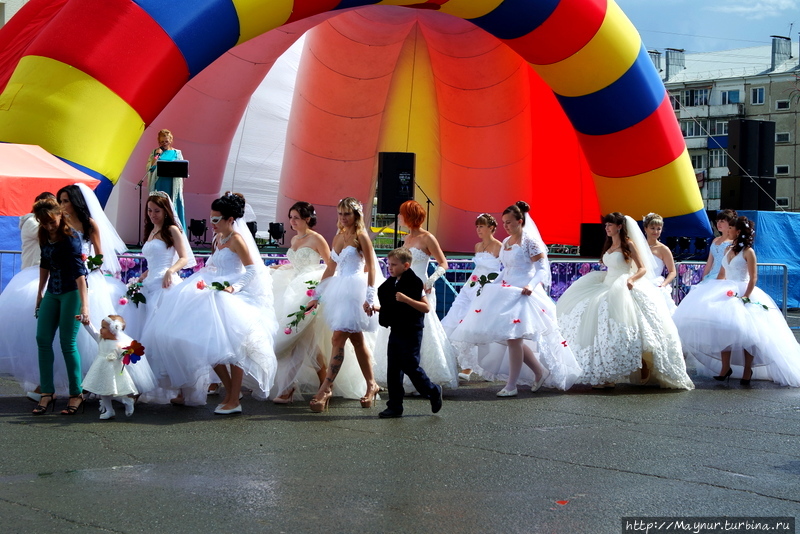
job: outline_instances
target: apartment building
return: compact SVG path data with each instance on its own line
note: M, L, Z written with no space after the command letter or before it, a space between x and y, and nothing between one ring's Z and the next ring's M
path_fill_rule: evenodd
M776 122L774 174L776 178L776 209L800 212L800 163L798 115L800 108L800 61L797 44L784 37L773 36L771 45L714 52L688 54L678 49L650 52L650 57L660 72L671 99L685 139L707 210L720 209L722 176L728 176L728 121L735 119L767 120Z

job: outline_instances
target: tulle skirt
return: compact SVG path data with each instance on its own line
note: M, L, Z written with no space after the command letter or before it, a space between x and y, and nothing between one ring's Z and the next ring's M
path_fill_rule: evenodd
M364 310L363 305L366 299L367 279L367 273L360 273L356 275L336 275L323 281L319 288L322 295L322 301L325 308L324 319L330 330L354 333L359 332L375 332L378 326L377 313L369 317Z
M451 336L454 341L482 345L477 350L477 361L484 377L490 380L506 380L509 375L507 341L511 339L523 339L550 373L543 386L565 390L570 388L581 373L581 368L561 333L556 317L555 305L539 284L530 296L523 295L521 288L498 283L486 284L480 295L473 300L471 308ZM535 379L534 373L524 365L517 384L532 385Z
M478 361L479 345L452 340L452 334L471 308L473 301L480 286L479 285L471 286L467 282L461 289L445 316L441 321L445 334L451 342L456 352L457 363L461 369L470 369L475 373L487 379L491 379L488 376L484 375Z
M0 296L0 324L6 325L0 339L0 373L10 375L27 391L35 389L39 384L38 348L36 341L37 320L34 316L34 311L39 281L39 266L35 266L24 269L14 276ZM92 324L99 331L102 319L111 314L125 315L120 312L119 298L126 292L124 284L115 278L103 275L98 269L88 275L89 312ZM78 331L77 345L81 360L82 375L89 371L97 351L97 343L91 335L82 328ZM57 394L68 394L69 388L64 358L56 335L54 342L54 383Z
M648 371L646 382L656 383L665 388L693 389L693 384L687 374L678 334L660 290L646 280L638 281L630 291L627 286L628 275L618 276L612 280L607 280L607 272L590 272L574 282L560 298L557 305L558 317L564 334L583 370L579 383L598 385L610 382L642 383L641 374L643 361L647 363Z
M234 294L210 288L213 282L235 282L236 277L219 275L208 267L191 276L165 298L145 326L142 342L150 357L150 362L161 386L168 389L185 388L197 396L185 394L187 404L204 404L207 387L210 381L210 367L222 364L233 364L242 368L255 382L256 387L266 396L273 384L277 366L273 345L277 324L272 305L271 293L259 286L265 282L256 278L243 290ZM207 286L205 290L196 286L201 279Z
M749 305L736 296L744 293L747 283L724 280L709 280L695 288L684 298L673 317L678 328L684 352L717 374L721 367L721 351L731 351L731 363L735 377L742 377L745 350L753 356L754 379L771 380L781 385L800 387L800 347L775 302L763 291L757 287L752 290Z

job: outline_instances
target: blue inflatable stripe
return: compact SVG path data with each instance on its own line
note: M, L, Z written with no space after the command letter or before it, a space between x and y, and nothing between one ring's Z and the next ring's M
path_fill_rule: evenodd
M693 213L683 215L664 218L664 231L663 236L692 237L713 237L713 233L708 216L705 210L701 209Z
M350 8L376 4L380 0L343 0L333 9L336 10L346 9Z
M96 171L61 157L55 156L59 159L71 166L100 181L100 182L94 190L94 192L101 204L104 207L113 189L114 185L108 178Z
M643 45L640 53L628 71L612 84L592 94L575 97L556 96L576 130L586 135L604 135L618 132L637 124L652 114L664 100L665 88Z
M526 35L538 27L549 18L560 2L560 0L505 0L493 11L483 16L469 20L477 26L500 39L515 39Z
M238 16L233 3L229 0L185 0L181 2L158 0L133 0L152 17L171 38L183 55L187 63L192 78L223 54L236 45L240 31Z

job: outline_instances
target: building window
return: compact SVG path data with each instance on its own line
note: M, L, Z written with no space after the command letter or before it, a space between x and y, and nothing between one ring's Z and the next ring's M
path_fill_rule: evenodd
M788 197L777 197L776 200L776 206L779 207L786 208L790 208L790 198Z
M671 105L673 110L680 110L681 105L680 96L679 94L670 94L669 97Z
M776 165L775 168L775 174L778 175L788 175L789 173L789 165Z
M701 154L696 155L690 155L691 160L693 169L698 170L705 169L705 155Z
M721 199L721 180L708 180L707 183L707 199Z
M681 126L682 132L684 137L700 137L708 135L707 126L707 119L696 119L694 120L682 121Z
M765 93L765 89L762 87L751 88L751 105L760 105L764 104Z
M689 106L693 106L708 105L708 99L709 89L690 89L683 92L683 99L684 105Z
M726 151L722 149L713 149L709 151L709 157L710 163L709 167L727 167L728 164Z
M727 90L725 91L721 91L721 101L722 105L730 104L739 103L739 90Z
M776 133L775 143L789 143L790 141L790 133L788 132L779 132L781 133Z
M776 110L789 110L790 108L790 101L788 100L777 100L775 103Z
M728 121L721 121L719 120L715 122L715 126L714 135L728 135Z

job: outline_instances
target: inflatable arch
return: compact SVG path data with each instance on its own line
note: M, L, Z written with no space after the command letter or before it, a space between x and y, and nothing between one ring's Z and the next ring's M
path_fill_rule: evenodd
M408 106L419 121L405 126L405 137L416 142L415 152L437 144L438 159L429 151L417 176L438 207L436 231L446 248L459 249L475 237L459 238L477 211L498 211L517 198L529 198L548 242L575 242L578 222L595 222L598 211L619 210L637 217L654 210L668 218L667 229L683 235L710 235L710 229L684 142L664 87L635 29L613 0L384 0L201 0L165 3L152 0L31 0L0 32L0 141L36 144L104 182L97 190L106 197L121 175L140 178L145 126L176 128L177 121L193 133L177 137L185 154L190 137L195 146L227 154L233 131L219 132L202 105L170 115L169 103L188 90L205 97L212 70L227 73L226 84L214 97L237 123L249 95L280 53L307 29L320 25L305 45L313 60L299 72L278 197L279 214L298 197L329 209L346 193L365 199L373 194L377 151L401 150L395 104L403 95L402 75L426 81L428 107ZM187 189L205 200L218 193L221 176L220 158L199 167L193 155L193 178ZM424 56L430 69L421 74L395 69L406 59ZM257 65L257 73L230 85L240 65ZM393 61L379 62L365 50L391 50ZM424 36L426 48L409 50L410 34ZM479 55L462 53L468 42L482 49ZM367 44L367 49L354 46L356 29ZM557 234L568 219L573 225L569 235ZM490 113L493 107L504 109L502 118ZM554 162L551 147L563 157ZM483 76L490 64L495 75ZM253 45L267 43L267 52ZM340 92L329 90L334 80ZM331 129L316 128L321 121Z

